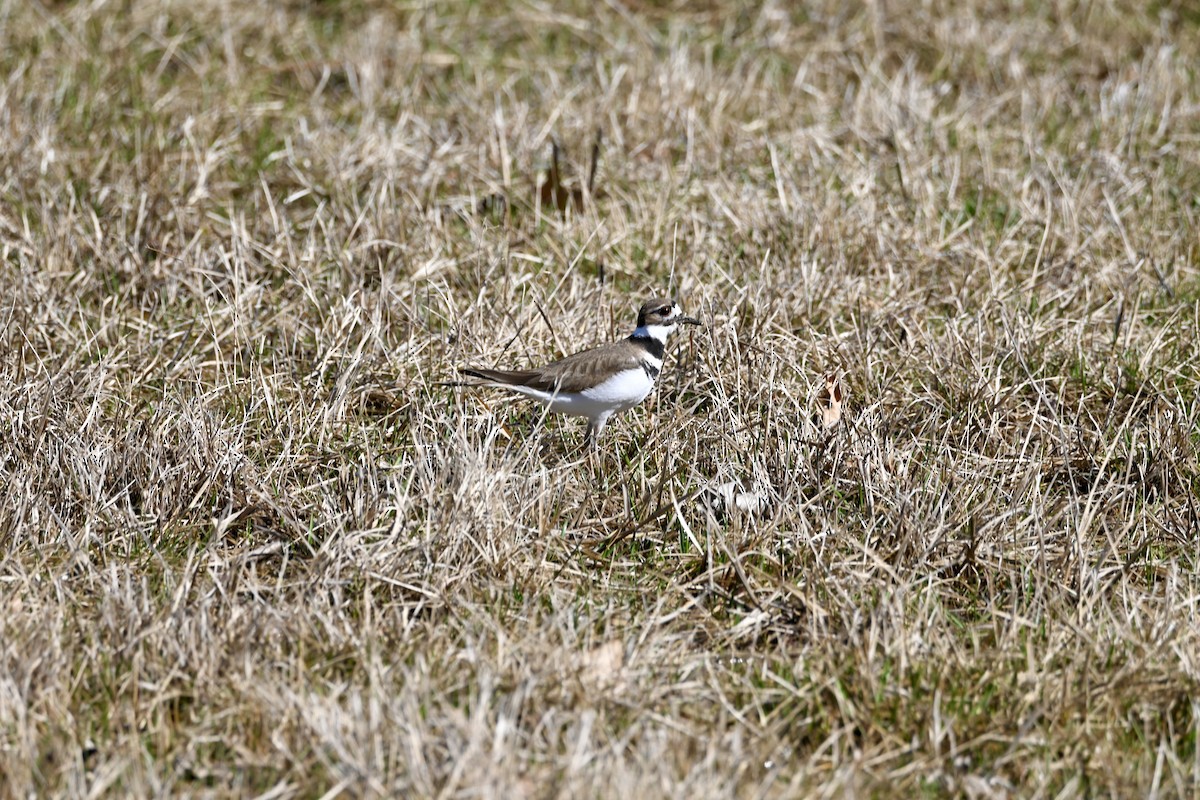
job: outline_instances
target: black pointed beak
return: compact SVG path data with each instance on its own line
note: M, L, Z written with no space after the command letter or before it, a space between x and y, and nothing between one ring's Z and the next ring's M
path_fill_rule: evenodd
M685 324L699 326L703 326L700 320L690 317L680 317L675 321L679 324Z

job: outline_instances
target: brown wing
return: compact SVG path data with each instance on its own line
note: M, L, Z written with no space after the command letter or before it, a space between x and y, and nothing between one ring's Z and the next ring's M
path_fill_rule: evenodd
M617 342L596 349L574 354L535 370L510 371L469 368L459 370L464 374L501 384L525 386L550 393L557 391L568 392L580 391L596 384L600 375L641 366L636 351L629 348L626 342Z
M594 385L605 375L622 370L640 368L640 363L637 349L629 347L627 342L620 341L596 349L575 354L550 364L537 371L547 383L537 388L574 392L581 391Z
M529 381L536 379L537 375L536 371L511 371L475 368L459 368L459 373L494 383L509 385L529 385Z

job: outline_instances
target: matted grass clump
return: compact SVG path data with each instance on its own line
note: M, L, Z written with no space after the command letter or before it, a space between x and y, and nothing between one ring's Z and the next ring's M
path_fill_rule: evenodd
M0 10L0 760L0 795L763 797L1191 795L1200 787L1200 579L1197 575L1200 396L1200 18L1184 4L1080 3L478 3L5 2ZM627 334L644 296L670 291L707 326L673 339L656 394L610 423L595 453L581 449L584 425L497 392L452 386L458 365L530 366Z

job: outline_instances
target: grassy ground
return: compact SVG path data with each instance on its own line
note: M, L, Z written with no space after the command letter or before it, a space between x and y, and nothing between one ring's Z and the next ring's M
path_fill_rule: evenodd
M0 1L0 795L431 796L1193 796L1200 788L1200 578L1197 574L1200 394L1200 18L1190 4L1124 2L726 3L313 3ZM657 393L610 424L596 456L579 452L584 426L490 392L446 387L457 365L530 364L624 335L644 295L670 290L708 327L675 339ZM733 481L762 502L757 513L713 507L713 487ZM830 380L845 402L825 425Z

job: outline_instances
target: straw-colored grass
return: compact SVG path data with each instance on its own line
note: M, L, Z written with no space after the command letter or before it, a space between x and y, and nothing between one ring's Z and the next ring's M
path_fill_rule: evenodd
M1200 18L1186 2L694 3L86 2L0 1L0 796L518 797L1191 796L1200 789L1200 518L1200 226ZM643 296L667 290L707 327L674 339L656 394L611 422L595 454L581 449L584 425L497 392L448 386L460 364L531 365L627 334Z

